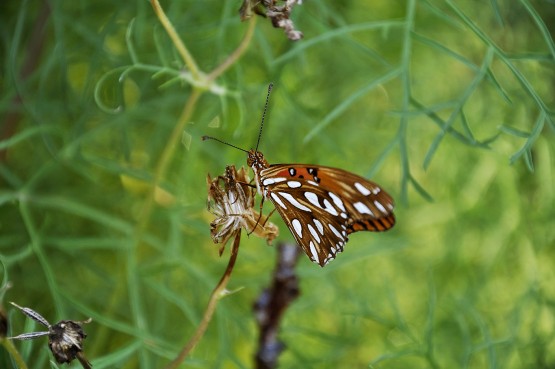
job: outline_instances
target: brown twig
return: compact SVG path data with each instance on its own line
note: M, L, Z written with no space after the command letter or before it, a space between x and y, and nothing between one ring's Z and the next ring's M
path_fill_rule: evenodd
M259 337L259 347L255 357L257 369L271 369L276 367L278 358L285 346L278 338L279 326L283 315L288 307L300 295L299 281L295 271L295 267L300 253L300 249L297 245L287 244L278 244L278 252L277 263L271 287L264 290L259 297L253 308L260 332Z
M185 360L187 356L200 340L204 334L213 315L217 304L225 289L230 278L238 254L239 248L241 231L239 229L236 233L229 261L226 269L218 284L214 289L211 295L203 317L194 334L183 348L179 354L165 369L175 369Z

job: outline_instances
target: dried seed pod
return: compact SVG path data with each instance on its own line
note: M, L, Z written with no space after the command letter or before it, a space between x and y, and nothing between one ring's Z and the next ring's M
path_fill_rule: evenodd
M84 369L91 369L92 365L85 357L83 353L82 342L87 336L83 330L82 325L90 322L92 319L90 318L84 321L63 320L53 325L52 325L43 317L35 311L29 308L20 306L12 302L10 303L19 309L27 316L48 328L48 331L26 333L13 337L8 337L11 339L25 340L32 339L44 336L48 336L48 345L55 359L59 363L69 363L77 358Z
M82 351L82 342L87 336L83 330L81 325L84 323L88 323L92 320L89 319L82 322L77 322L69 320L62 320L49 328L49 347L58 363L69 363L76 358L83 364L82 359L84 359L81 353ZM90 367L91 364L87 362Z
M241 20L244 21L250 19L255 14L270 18L272 23L275 28L282 28L289 39L293 41L299 40L303 37L303 33L295 29L294 23L290 18L292 10L294 6L302 3L302 0L286 0L282 1L274 0L244 0L242 5L239 11ZM278 3L282 3L282 5L278 5Z
M250 180L244 167L237 171L235 166L227 166L224 175L212 179L209 174L207 178L208 190L208 208L217 218L210 223L211 236L215 244L220 242L222 245L219 251L221 255L228 240L244 227L249 234L253 233L258 236L266 239L269 245L278 236L278 229L275 225L268 221L268 217L262 215L253 209L254 203L254 188L249 185Z

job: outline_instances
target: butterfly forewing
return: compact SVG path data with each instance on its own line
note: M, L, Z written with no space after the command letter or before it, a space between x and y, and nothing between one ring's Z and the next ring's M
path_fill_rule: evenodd
M299 164L276 164L260 170L258 178L264 197L270 199L286 223L297 242L314 262L324 266L340 252L348 239L348 234L359 231L384 231L394 226L393 199L376 184L352 173L336 168Z

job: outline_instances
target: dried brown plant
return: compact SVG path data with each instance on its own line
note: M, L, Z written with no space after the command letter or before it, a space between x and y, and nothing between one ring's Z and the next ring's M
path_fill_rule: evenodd
M249 184L250 180L244 167L237 170L234 165L227 166L224 175L212 179L209 174L207 178L208 190L208 208L216 217L210 224L211 236L214 242L221 244L219 251L221 256L228 240L243 228L250 234L254 234L259 237L265 238L268 244L271 244L274 239L278 236L278 229L273 223L269 222L267 217L254 210L254 201L255 189Z

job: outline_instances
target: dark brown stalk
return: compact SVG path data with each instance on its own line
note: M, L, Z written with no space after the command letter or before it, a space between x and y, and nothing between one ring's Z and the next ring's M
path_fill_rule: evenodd
M261 293L253 308L257 322L259 326L259 346L255 358L257 369L271 369L276 368L278 359L285 346L278 338L279 328L282 318L289 305L300 295L299 280L295 272L295 267L300 253L300 249L297 245L291 244L279 244L277 262L276 268L274 272L272 285Z

